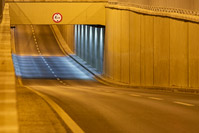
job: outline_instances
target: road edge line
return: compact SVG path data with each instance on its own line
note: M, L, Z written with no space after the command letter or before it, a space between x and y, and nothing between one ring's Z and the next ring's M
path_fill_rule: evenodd
M77 133L84 133L84 131L80 128L78 124L75 123L75 121L73 121L71 117L57 104L47 96L35 90L30 87L26 86L23 86L23 84L20 77L19 79L18 77L18 80L20 84L21 85L26 88L30 90L38 95L44 99L52 108L59 116L70 129L72 132Z

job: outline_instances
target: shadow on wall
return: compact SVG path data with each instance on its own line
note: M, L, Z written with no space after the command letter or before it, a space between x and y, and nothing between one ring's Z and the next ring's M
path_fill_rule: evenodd
M0 24L2 21L3 17L3 13L5 2L4 0L0 0Z

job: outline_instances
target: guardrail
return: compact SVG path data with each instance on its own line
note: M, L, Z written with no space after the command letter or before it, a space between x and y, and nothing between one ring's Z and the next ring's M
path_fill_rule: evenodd
M3 13L5 2L5 0L0 0L0 24L1 22L3 17Z

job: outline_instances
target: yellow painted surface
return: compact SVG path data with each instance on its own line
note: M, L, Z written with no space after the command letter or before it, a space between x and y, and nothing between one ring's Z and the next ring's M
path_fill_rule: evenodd
M106 12L107 12L106 17L106 26L107 26L106 30L105 45L105 66L104 64L105 68L105 74L107 78L113 79L113 66L115 65L113 61L114 47L113 42L114 38L113 35L114 37L114 32L113 32L115 27L113 27L114 24L112 23L115 23L114 18L114 12L111 10L107 9Z
M114 1L114 2L116 1L120 3L120 2L122 3L126 3L130 4L129 3L141 5L154 6L160 7L171 8L185 9L188 10L195 10L197 11L199 9L198 0L108 0L110 1Z
M199 24L189 23L189 50L188 48L189 52L189 87L199 87Z
M129 51L130 53L129 46L129 22L130 24L129 19L130 21L129 16L129 12L127 11L121 11L121 23L122 21L121 26L121 43L120 41L121 47L121 82L125 83L129 83L129 74L130 76L129 71L130 73L129 68L130 67L129 64L130 64L129 59Z
M113 25L115 28L113 28L114 40L113 39L114 45L114 63L113 67L114 73L113 72L114 76L114 80L116 81L120 81L121 79L121 64L122 66L121 61L121 34L122 36L121 29L121 23L122 25L121 21L122 21L121 15L121 11L119 10L115 10L113 11L114 13L114 20L115 24L114 22Z
M3 133L17 133L19 132L18 125L18 119L17 108L16 101L17 103L16 96L15 74L12 60L11 49L14 53L14 50L12 49L11 38L10 21L9 12L9 8L8 4L6 4L3 13L3 19L1 24L0 25L0 132ZM13 31L12 29L12 33L13 35Z
M158 17L154 17L154 85L159 86L169 86L170 76L169 77L170 73L170 20L167 18Z
M198 33L199 35L199 24L197 23L186 22L181 20L177 20L165 17L152 16L140 14L129 11L110 9L107 8L106 37L105 55L106 55L105 61L108 65L105 65L105 70L109 70L103 73L111 75L117 75L119 78L118 72L121 72L120 81L114 77L112 82L119 83L124 83L128 85L137 86L149 86L172 87L195 88L199 88L199 48L198 44L199 40ZM119 14L117 13L120 12L120 20L114 18L115 14ZM114 68L118 68L113 71L111 70ZM115 49L119 49L120 47L120 51ZM114 58L111 56L114 55ZM121 23L120 25L117 23ZM113 64L113 66L109 65Z
M74 52L74 25L58 25L58 27L65 41L71 50L72 51Z
M78 3L10 3L10 10L11 24L57 24L53 21L52 17L54 13L61 13L63 17L63 20L58 24L98 24L105 25L105 4L104 2L100 3L88 3L90 2L84 3L80 3L76 2Z
M154 46L154 18L152 17L143 15L141 19L141 52L141 84L149 86L149 85L153 85L153 73L154 67L153 69L154 62L153 57L154 59L154 52L153 54Z
M170 22L171 26L170 27L170 85L172 86L187 87L188 83L188 42L187 38L188 36L188 23L182 21L176 20L171 19Z
M140 80L141 74L140 76L141 70L141 64L140 53L141 47L140 49L141 43L141 15L131 12L130 13L130 31L129 32L130 36L129 35L130 43L130 61L130 83L133 85L140 85Z

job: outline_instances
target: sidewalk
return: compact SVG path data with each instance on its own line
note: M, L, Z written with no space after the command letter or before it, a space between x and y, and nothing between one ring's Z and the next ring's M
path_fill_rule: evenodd
M0 25L0 133L17 133L18 131L17 108L16 110L16 97L15 78L14 69L13 67L11 53L11 40L10 27L9 8L8 4L6 4L4 10L3 19L1 24Z

